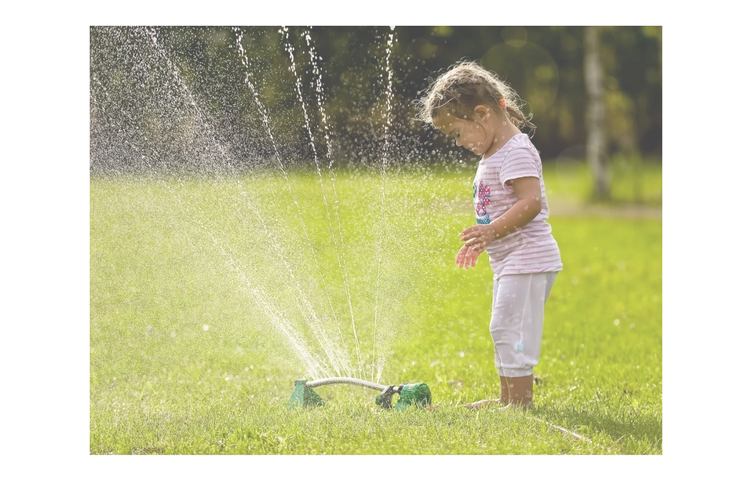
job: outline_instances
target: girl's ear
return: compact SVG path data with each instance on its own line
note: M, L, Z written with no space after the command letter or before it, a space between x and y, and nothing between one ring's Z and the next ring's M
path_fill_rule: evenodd
M480 119L485 119L489 116L489 111L487 107L483 105L479 105L474 108L474 110L475 116Z

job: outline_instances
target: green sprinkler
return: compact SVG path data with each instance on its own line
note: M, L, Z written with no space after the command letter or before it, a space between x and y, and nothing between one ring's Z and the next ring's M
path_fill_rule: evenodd
M288 408L323 406L324 401L312 388L332 384L347 384L358 385L381 391L375 399L376 404L385 409L392 409L392 398L395 393L400 397L394 406L394 410L401 411L413 405L422 408L431 403L431 393L427 384L423 383L392 385L382 385L354 378L339 377L309 381L302 379L296 380L293 393L288 402Z

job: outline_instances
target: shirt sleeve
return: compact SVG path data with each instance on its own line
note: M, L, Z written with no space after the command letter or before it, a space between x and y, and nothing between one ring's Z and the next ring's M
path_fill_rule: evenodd
M506 183L511 180L524 177L534 177L540 179L542 175L542 169L539 155L532 148L526 147L518 147L509 152L504 160L499 172L499 179L504 187L508 187Z

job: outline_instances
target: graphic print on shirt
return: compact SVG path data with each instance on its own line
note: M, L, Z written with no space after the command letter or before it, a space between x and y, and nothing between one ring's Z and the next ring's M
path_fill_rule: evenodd
M476 220L478 224L490 224L490 217L487 212L486 208L490 203L490 186L484 185L482 180L479 185L474 183L473 186L473 195L476 214Z

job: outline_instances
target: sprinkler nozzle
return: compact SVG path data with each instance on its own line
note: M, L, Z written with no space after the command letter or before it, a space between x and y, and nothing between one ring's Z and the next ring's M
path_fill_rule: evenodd
M311 388L306 386L307 380L305 379L299 379L295 381L294 391L288 402L288 407L293 408L299 407L322 406L324 403L322 398Z
M399 387L399 391L400 397L394 408L395 410L399 411L407 409L410 405L415 405L419 407L424 407L431 403L431 393L427 384L423 383L418 383L416 384L401 384Z

